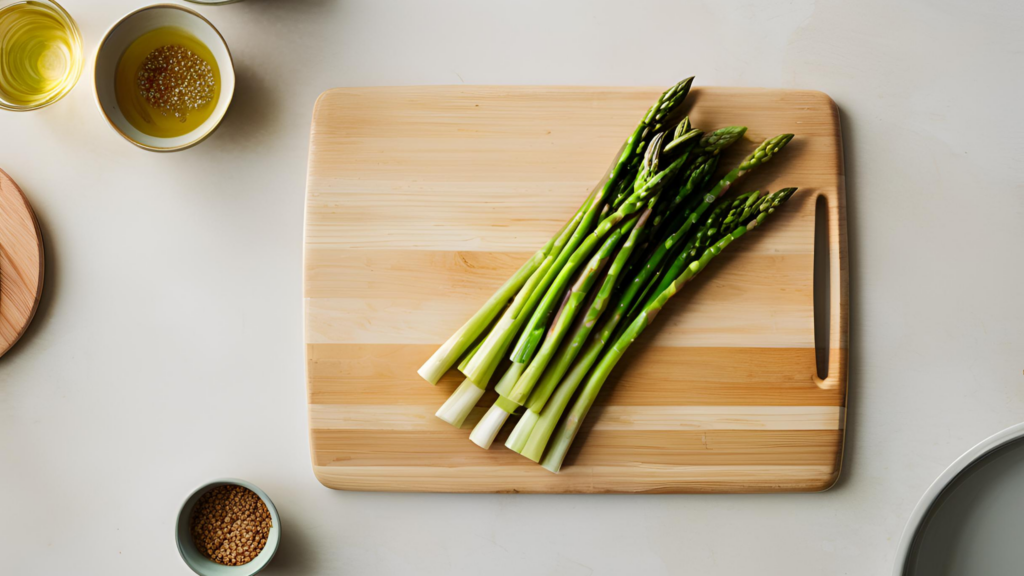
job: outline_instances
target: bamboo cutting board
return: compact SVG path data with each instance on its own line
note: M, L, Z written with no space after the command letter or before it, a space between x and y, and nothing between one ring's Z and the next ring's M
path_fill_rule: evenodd
M462 379L453 371L434 387L419 378L415 370L540 246L569 218L607 168L619 147L661 88L437 87L334 89L319 97L313 116L306 200L304 255L304 304L311 455L316 477L329 488L360 490L471 492L750 492L824 490L838 478L844 438L848 330L844 179L838 112L833 102L821 92L695 87L688 101L694 125L708 130L732 123L749 126L746 139L723 158L722 167L736 163L766 137L789 131L798 136L775 161L738 182L733 190L802 188L764 228L738 241L674 299L613 372L559 475L553 474L503 447L510 423L489 451L470 443L467 433L495 398L489 392L460 431L432 415ZM827 376L819 379L816 365L814 288L816 208L820 213L819 272L827 283L819 285L822 348L827 340Z

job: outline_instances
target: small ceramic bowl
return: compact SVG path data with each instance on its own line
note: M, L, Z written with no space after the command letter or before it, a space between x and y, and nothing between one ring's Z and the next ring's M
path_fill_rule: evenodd
M175 528L175 539L179 553L188 567L201 576L250 576L258 573L269 564L276 552L280 542L282 531L280 518L277 510L267 494L253 484L243 480L228 478L208 482L191 493L180 508ZM224 485L237 485L249 489L261 498L271 515L272 525L264 548L255 559L241 566L227 566L215 563L201 554L193 542L190 532L190 527L192 511L201 496L214 488Z
M201 142L213 132L222 120L231 102L235 86L235 74L231 54L225 41L219 32L206 18L189 8L168 4L160 4L141 8L124 16L109 29L100 42L96 55L94 68L95 94L100 110L115 131L132 143L147 150L163 152L182 150ZM181 136L166 138L151 136L143 133L130 124L119 108L115 92L115 78L118 64L124 52L134 41L147 32L167 26L182 28L197 38L210 49L219 67L221 87L219 98L211 115L207 120L190 132Z

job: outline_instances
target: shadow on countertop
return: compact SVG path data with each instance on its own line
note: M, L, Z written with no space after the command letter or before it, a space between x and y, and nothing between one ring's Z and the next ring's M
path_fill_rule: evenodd
M278 550L273 559L262 573L268 576L308 574L314 572L315 560L315 553L309 542L305 532L306 528L298 518L291 519L279 509L281 520L282 536Z

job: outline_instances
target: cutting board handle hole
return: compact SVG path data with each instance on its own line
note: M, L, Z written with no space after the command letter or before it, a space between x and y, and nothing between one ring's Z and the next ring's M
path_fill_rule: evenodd
M817 375L820 381L827 379L829 370L831 303L831 259L830 254L828 200L825 196L819 195L816 200L815 215L814 242L813 284L814 328Z

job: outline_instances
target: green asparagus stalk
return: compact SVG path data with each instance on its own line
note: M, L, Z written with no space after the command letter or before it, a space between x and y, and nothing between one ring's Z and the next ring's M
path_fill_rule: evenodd
M509 323L513 325L515 331L529 315L543 293L543 288L537 290L538 281L542 279L584 214L593 198L593 192L570 221L566 224L552 242L541 265L533 272L524 286L520 289L515 298L488 332L487 337L480 340L458 365L459 370L464 372L469 364L474 360L484 344L489 342L493 344L496 337L505 337L493 346L491 357L477 361L485 363L483 369L474 379L466 377L434 415L456 427L461 427L470 412L486 390L491 378L512 340L512 335L505 331Z
M521 406L526 400L563 338L575 319L578 311L595 283L599 275L608 263L619 246L622 239L632 235L639 218L631 218L615 229L606 239L600 248L593 256L569 290L538 351L507 397Z
M482 339L477 342L469 352L464 355L457 366L458 370L462 370L479 350L483 343Z
M469 414L486 391L491 379L502 359L500 357L487 370L481 380L474 381L466 377L435 414L438 418L452 425L457 428L461 428ZM507 348L509 340L503 345Z
M666 153L670 153L675 148L685 142L690 138L690 134L693 130L693 127L688 116L677 124L668 143L664 145L663 151Z
M554 278L553 268L578 228L582 219L594 200L593 193L557 237L543 260L492 329L481 343L471 359L459 368L469 379L482 384L486 389L485 376L488 371L492 372L510 345L513 337L525 320L529 317Z
M540 459L549 437L573 393L609 341L614 341L618 336L617 330L624 317L631 317L637 309L638 302L643 302L646 294L656 282L658 272L662 271L662 262L668 257L675 259L675 254L692 254L692 242L684 248L681 242L694 221L683 213L676 217L672 226L676 231L657 246L642 266L631 272L632 279L626 287L610 317L604 320L595 338L591 339L571 370L557 385L557 391L550 407L540 402L545 397L539 396L536 403L531 402L529 408L534 412L544 411L536 416L527 411L520 423L523 427L535 426L524 445L520 435L513 435L517 446L522 445L520 453L536 461ZM718 217L713 213L707 220L714 221Z
M593 233L585 240L581 237L570 246L575 250L572 261L568 258L559 261L555 267L560 270L559 275L529 322L513 353L513 361L526 362L530 360L545 329L558 299L577 266L586 259L601 238L624 217L629 215L628 209L654 191L658 191L666 182L665 176L672 177L682 164L674 163L664 173L647 180L641 188L628 195L626 200L616 207L613 214L604 218ZM650 109L624 145L618 162L598 195L598 202L607 200L607 193L621 178L626 166L640 158L640 152L647 136L651 122L660 121L680 104L688 93L693 77L682 81L665 92ZM583 220L589 225L591 221Z
M599 329L590 340L576 361L539 412L527 410L524 416L533 419L533 414L537 415L536 422L531 425L531 430L525 444L519 453L536 462L540 462L549 439L577 388L600 357L604 348L611 339L618 325L624 317L624 313L617 310L604 321Z
M571 338L562 344L554 363L545 370L542 378L529 396L526 410L509 437L506 446L518 453L523 450L532 432L534 426L539 420L541 410L583 347L588 337L609 304L613 291L622 279L621 274L633 251L636 247L637 239L648 224L653 212L653 201L639 217L634 228L616 255L598 290L591 294L591 300L586 308L587 312L574 326Z
M650 179L656 175L658 171L661 151L664 144L665 132L659 132L653 136L651 140L646 146L642 162L634 181L633 187L634 191L642 189ZM684 119L684 123L689 120Z
M566 261L521 335L512 356L513 361L523 363L531 361L546 330L550 316L564 291L577 269L610 231L626 218L637 212L646 201L660 192L662 187L670 182L686 163L688 157L684 155L675 161L648 181L640 190L636 192L613 213L607 216ZM527 396L530 390L524 390Z
M739 140L747 130L745 126L728 126L704 135L693 152L699 155L684 176L677 192L668 208L655 216L654 225L650 227L650 237L657 239L667 222L678 223L668 229L677 231L683 222L678 214L683 208L683 202L691 197L692 192L703 189L708 183L718 165L721 152ZM687 228L676 233L677 237L686 235ZM675 140L666 147L674 145Z
M712 187L710 181L720 159L719 152L742 137L746 127L727 127L705 135L684 118L671 129L672 117L690 90L691 77L664 91L620 149L606 177L570 221L507 282L419 371L422 376L434 383L456 362L466 378L436 415L459 427L485 392L500 364L506 366L496 387L500 395L471 433L471 441L488 448L509 415L526 408L506 445L557 473L584 419L616 363L668 301L730 243L759 225L796 190L790 188L763 197L758 193L739 195L723 206L715 203L741 175L769 160L793 138L787 133L768 140ZM562 417L576 396L568 417Z
M644 136L652 135L663 130L664 125L670 121L673 114L686 97L692 85L693 78L692 76L679 82L668 90L662 98L660 103L655 105L656 109L651 119L648 123Z
M702 200L689 214L680 231L684 235L696 222L700 221L704 214L731 186L735 181L755 168L768 162L792 140L794 134L782 134L766 140L742 162L723 177L714 188L704 195ZM686 265L685 260L677 259L667 270L661 271L657 274L651 285L653 289L647 291L649 295L639 301L645 305L658 296L682 271L682 267Z
M691 262L681 274L670 283L668 287L643 309L598 363L569 413L556 432L542 464L548 470L558 473L571 444L596 398L598 393L614 367L628 348L654 319L670 298L705 268L710 261L728 247L731 243L757 227L795 192L796 188L787 188L764 197L757 205L757 215L745 225L738 226L711 245L698 259Z
M513 383L517 385L526 369L526 362L519 362L513 353L513 362L496 387L500 396L499 400L474 427L469 439L482 448L489 448L508 416L523 403L523 400L511 400L514 389ZM656 191L651 193L652 188L663 186L686 162L685 155L649 180L642 190L638 192L614 214L603 219L594 235L588 238L588 242L592 242L603 226L618 220L615 214L626 214L631 215L636 211L638 199L648 199L648 202L656 202ZM567 319L557 329L563 336L572 317L565 317ZM603 245L609 247L617 245L619 239L615 238ZM603 250L595 257L595 261L606 259ZM520 398L528 399L529 389ZM573 271L577 263L571 262L570 266ZM579 251L584 250L587 245L586 241ZM549 295L555 292L553 288L549 290ZM589 273L580 277L589 278ZM560 276L566 272L564 267Z
M498 354L504 354L512 342L520 332L523 324L535 309L539 301L545 294L547 289L558 274L559 271L552 267L545 275L540 285L531 295L530 300L511 328L507 331L506 339L499 350ZM495 391L502 396L507 396L518 379L526 368L526 364L521 362L512 362L496 386ZM495 361L500 360L500 356L495 356ZM608 207L606 206L602 216L604 215Z
M525 402L572 324L583 302L597 278L599 270L618 247L619 240L622 236L621 232L613 235L614 243L605 242L598 254L580 274L545 336L542 331L535 328L531 333L523 333L527 339L525 347L513 356L515 362L529 361L529 365L507 397L518 404ZM607 230L613 229L622 218L631 216L639 210L644 202L653 206L657 201L661 188L671 180L686 165L698 131L690 131L679 140L689 140L678 148L682 154L664 170L656 172L654 176L643 178L643 185L614 214L606 218L568 261L545 298L549 308L560 289L569 279L582 259ZM641 173L652 172L659 169L661 153L659 149L664 139L661 133L652 138L653 148L649 148ZM533 351L540 340L544 341L534 357Z
M516 382L525 370L528 365L524 363L512 362L498 383L495 387L495 391L502 397L506 397L511 391Z
M509 439L511 449L521 451L530 427L539 419L538 414L581 348L590 331L607 304L605 300L598 303L601 310L590 310L587 316L594 314L593 323L583 327L577 327L568 347L559 351L559 359L551 370L543 370L543 384L536 394L532 393L529 398L530 409L534 414L526 413ZM731 126L719 129L701 138L692 150L687 150L687 154L699 154L698 159L688 171L687 176L668 209L675 209L693 190L701 188L713 172L719 153L739 140L747 129L741 126ZM658 269L666 254L686 233L690 226L686 226L671 236L657 248L649 260L647 269L636 274L637 281L643 282ZM685 117L675 131L677 137L664 148L678 147L690 141L699 131L689 129L689 120ZM658 154L656 147L648 150L641 173L657 168ZM624 254L622 265L630 258L636 239L633 235L629 251ZM631 300L644 284L636 282L629 296ZM520 381L528 385L534 385L526 376L530 374L528 370ZM646 226L639 226L636 234L642 233ZM519 397L509 396L513 401L518 401Z
M618 159L605 181L594 197L579 224L566 245L552 265L549 271L561 271L566 263L591 231L610 195L619 185L625 171L635 158L639 144L643 141L652 122L661 122L675 110L685 99L692 84L693 77L681 81L664 92L650 109L624 144ZM493 359L495 342L504 342L503 337L496 337L490 342L486 342L468 365L464 374L472 380L479 380ZM527 333L533 331L542 320L546 320L551 312L551 306L546 299L542 301L541 308L533 313L528 324ZM558 288L559 292L564 289L564 284ZM555 276L556 285L560 276ZM543 315L536 314L543 309Z
M517 380L526 369L526 363L513 361L496 386L495 391L500 395L504 397L508 396ZM522 336L520 329L525 316L520 316L520 323L518 323L510 330L508 335L510 343L517 335ZM531 297L531 303L527 309L532 311L540 298L544 296L544 290L537 290ZM545 279L543 284L546 288L557 275L559 271L551 269ZM606 215L607 209L610 208L606 205L605 209L602 213L602 217ZM502 350L507 349L508 345L507 343Z
M637 222L638 218L630 218L610 234L597 252L593 256L573 288L567 295L553 325L552 330L560 330L565 323L572 321L572 317L565 313L579 299L585 298L596 278L610 260L612 254L617 248L622 237L631 233ZM488 417L480 420L469 438L484 448L489 448L491 442L509 415L523 403L512 396L502 394L497 403L500 410L504 411L504 416L496 411L489 410ZM525 373L518 378L512 390L513 394L524 378L535 365L531 362ZM521 370L521 363L514 363L505 376Z
M651 179L659 173L663 162L672 162L680 156L688 155L692 158L691 152L698 140L704 134L699 129L689 129L689 118L687 117L680 122L675 131L678 136L673 140L666 142L666 133L660 132L654 136L646 146L643 158L634 180L633 191L638 191L644 188ZM679 133L682 128L685 132ZM670 152L669 146L673 147Z
M544 260L554 243L554 238L539 250L507 281L489 299L465 324L442 345L418 371L419 375L432 384L436 384L441 378L473 344L507 303L515 295Z
M533 403L533 397L520 423L523 427L519 434L525 434L528 426L532 428L525 442L517 435L510 436L510 440L515 436L514 449L523 446L516 451L539 463L550 437L578 386L599 358L606 345L618 337L617 331L623 319L627 317L660 266L661 261L681 238L678 231L660 244L645 264L638 269L632 279L625 287L610 315L603 320L594 337L589 340L570 370L556 385L555 393L545 403Z

